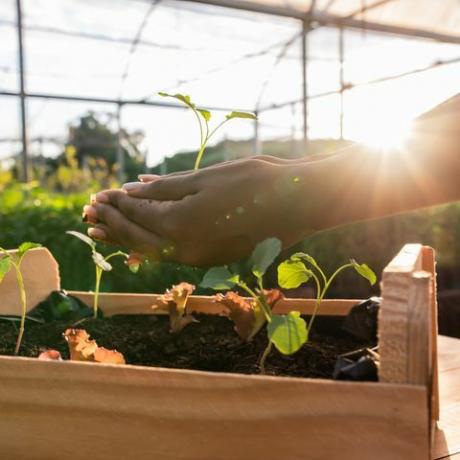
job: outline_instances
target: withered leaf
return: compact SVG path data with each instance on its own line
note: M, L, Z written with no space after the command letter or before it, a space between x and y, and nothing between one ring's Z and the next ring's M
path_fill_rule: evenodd
M94 362L113 364L126 364L123 354L115 350L109 350L103 347L98 347L94 353Z
M234 324L235 330L243 341L248 341L253 334L256 318L253 304L235 292L229 291L224 295L218 293L215 297L216 301L223 304L228 310L228 316Z
M278 289L270 289L268 290L264 290L264 294L268 304L272 310L278 302L284 298L284 294Z
M82 329L70 329L70 328L65 331L64 336L68 344L70 353L70 359L74 361L85 361L115 364L125 364L125 360L122 354L114 350L108 350L97 345L96 341L91 339L88 333Z
M62 357L59 351L53 349L49 349L44 351L39 354L38 359L41 360L53 360L62 361Z
M185 282L175 285L159 298L159 304L154 305L153 308L166 307L169 313L170 329L172 333L178 333L186 326L191 323L197 321L194 317L186 312L186 306L189 295L195 290L195 286Z

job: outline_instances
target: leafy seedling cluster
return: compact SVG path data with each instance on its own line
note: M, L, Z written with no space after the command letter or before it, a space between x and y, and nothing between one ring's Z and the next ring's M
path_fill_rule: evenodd
M194 170L198 170L200 166L206 147L209 141L220 128L229 121L233 119L250 119L255 120L257 119L256 115L251 113L238 111L233 111L226 115L224 120L211 129L209 123L212 117L212 113L208 110L197 107L197 105L191 101L190 96L181 94L171 94L160 92L159 95L163 97L169 97L180 101L195 114L199 126L200 136L200 145L195 162Z
M315 307L308 323L302 318L299 311L292 311L286 314L273 314L273 308L282 296L280 292L275 290L268 291L263 288L263 277L267 270L281 252L281 242L275 238L269 238L258 244L252 254L250 260L252 273L255 279L255 288L249 287L241 278L239 274L233 273L225 266L211 268L204 276L201 286L219 291L232 289L238 287L244 291L250 296L250 300L245 299L234 292L228 292L224 295L218 294L215 299L224 304L229 310L229 318L234 321L236 331L243 340L250 340L266 323L267 329L268 344L260 360L260 371L265 374L265 362L273 346L281 353L285 355L290 355L298 351L308 340L313 323L322 301L335 278L345 269L352 268L372 284L376 283L376 277L373 271L365 264L359 264L353 260L338 268L329 278L314 259L308 254L296 253L278 266L278 282L281 287L287 289L296 288L312 279L316 285L316 298Z
M93 262L95 266L95 285L93 303L93 317L97 319L98 313L98 309L100 286L103 273L111 271L113 267L109 262L110 259L118 256L123 257L128 264L130 269L133 273L137 273L139 266L137 263L133 264L129 263L130 259L129 255L121 251L114 252L104 257L104 256L96 250L96 242L88 236L76 231L67 231L66 233L77 238L87 244L91 249L91 254Z
M0 282L2 282L6 274L12 269L15 271L21 302L21 315L20 326L14 353L16 355L18 354L21 344L25 328L25 322L27 310L27 297L21 270L21 264L26 253L30 250L41 246L40 244L29 242L25 242L21 244L16 252L11 253L0 247Z

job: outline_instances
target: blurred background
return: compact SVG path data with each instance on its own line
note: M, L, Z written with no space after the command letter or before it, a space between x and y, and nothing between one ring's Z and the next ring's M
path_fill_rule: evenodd
M66 229L82 230L81 209L92 192L131 180L144 171L163 174L192 168L200 137L192 114L180 105L158 96L158 91L188 93L199 106L212 110L214 119L222 119L231 109L256 112L259 121L233 120L215 136L202 165L263 153L292 159L315 153L330 153L357 141L382 150L401 146L410 132L410 120L460 91L460 3L456 0L244 0L0 0L0 245L9 248L29 239L48 246L61 264L63 288L91 290L94 270L85 247L65 235ZM460 308L460 204L445 206L366 223L356 224L315 235L296 247L309 252L330 269L352 257L380 271L404 243L417 241L437 248L441 308L452 317L442 326L445 332L460 334L460 315L451 313ZM151 264L136 276L121 268L105 277L103 289L130 292L159 292L182 280L198 283L203 270L171 264ZM352 276L344 276L331 294L336 297L365 297L371 294L368 287Z

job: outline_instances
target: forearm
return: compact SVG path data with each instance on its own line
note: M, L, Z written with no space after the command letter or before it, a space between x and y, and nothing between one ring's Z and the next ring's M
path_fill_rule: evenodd
M312 216L317 223L315 230L320 230L355 221L377 218L425 207L460 200L460 130L455 124L459 112L442 110L441 116L423 117L415 122L414 133L406 148L389 152L374 152L359 145L348 148L341 153L325 160L300 166L300 175L305 178L303 182L304 203L308 202L308 195L315 197L315 202L306 204L303 219L304 227L312 222ZM457 113L456 117L446 116L446 112Z

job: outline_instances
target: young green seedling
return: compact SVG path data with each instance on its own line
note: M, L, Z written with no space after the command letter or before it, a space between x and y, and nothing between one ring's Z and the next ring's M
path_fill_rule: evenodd
M377 280L375 273L365 264L359 264L351 258L350 263L341 265L329 278L313 257L304 253L295 253L289 259L278 266L278 282L281 287L287 289L296 288L313 278L316 285L316 299L314 311L309 321L308 326L300 325L298 312L290 312L297 314L295 321L292 319L292 331L289 337L298 337L299 348L307 342L315 318L322 301L335 278L343 271L349 268L353 268L357 273L369 281L371 285L375 284ZM279 351L285 354L287 350L280 347L278 342L274 341L275 345ZM276 334L276 330L270 330L274 328L273 323L269 325L269 334ZM304 264L309 264L310 269Z
M12 254L0 247L0 283L5 276L11 269L15 270L17 282L19 290L21 302L21 316L20 327L15 348L14 354L17 355L20 348L25 328L25 322L27 310L27 300L25 287L21 269L21 265L25 254L31 249L42 246L40 244L29 242L25 242L20 245L16 253Z
M205 275L201 283L202 287L218 290L230 290L236 286L245 291L253 301L250 306L246 301L234 293L228 293L224 296L217 296L217 300L227 306L230 311L229 317L235 322L236 330L243 339L250 340L263 326L267 321L269 341L267 348L261 358L260 366L261 372L265 373L265 361L273 342L279 343L279 347L283 347L282 342L286 341L285 335L291 330L283 331L280 324L275 334L270 334L270 326L274 320L277 325L280 315L274 315L271 308L282 297L278 294L273 295L273 291L265 291L263 284L263 276L269 267L280 253L282 246L280 241L276 238L268 238L257 245L250 258L251 269L256 281L257 289L250 288L238 275L231 272L225 266L211 268ZM248 315L248 308L252 308L252 315Z
M243 119L250 119L255 120L257 119L256 115L251 113L238 111L233 111L225 116L225 119L212 129L210 129L209 125L212 115L210 111L205 109L199 108L192 102L190 96L179 94L171 94L160 92L159 95L163 97L170 97L179 100L186 106L192 110L195 115L199 125L200 135L200 147L195 161L194 170L200 169L199 168L202 158L207 145L212 136L226 123L230 120L238 118Z
M113 267L108 261L114 257L119 256L124 257L127 263L129 260L129 255L121 251L114 252L105 257L96 250L96 242L86 235L76 231L67 231L66 233L79 239L85 243L91 248L92 258L95 265L95 285L93 303L93 317L97 319L98 311L98 306L100 287L103 272L111 271ZM133 273L137 273L140 264L128 264L130 269Z

